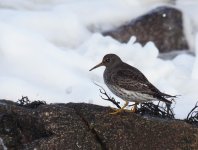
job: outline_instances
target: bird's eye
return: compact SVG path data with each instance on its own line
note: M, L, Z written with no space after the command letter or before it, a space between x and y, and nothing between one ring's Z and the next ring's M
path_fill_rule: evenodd
M110 62L110 59L108 58L105 59L106 62Z

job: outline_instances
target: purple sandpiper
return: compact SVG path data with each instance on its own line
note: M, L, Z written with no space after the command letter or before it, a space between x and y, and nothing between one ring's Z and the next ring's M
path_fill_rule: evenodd
M116 114L124 110L124 109L128 104L130 102L135 102L135 106L133 107L132 112L135 112L139 103L158 100L170 105L171 103L173 103L166 98L176 97L160 92L155 86L151 84L141 71L140 71L136 68L122 61L119 56L118 56L114 54L108 54L103 57L103 61L91 69L90 70L90 71L96 68L101 66L105 66L106 68L103 75L104 81L105 83L112 93L124 100L125 102L124 106L120 109L119 109L112 113L110 114Z

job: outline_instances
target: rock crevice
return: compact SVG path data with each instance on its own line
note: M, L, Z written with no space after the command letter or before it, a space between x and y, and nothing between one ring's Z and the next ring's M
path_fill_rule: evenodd
M78 111L74 106L74 109L77 115L81 118L85 125L86 125L93 135L98 143L101 145L101 149L103 150L107 150L105 143L103 143L102 139L100 137L96 131L95 132L94 126L91 126L84 116L79 112Z

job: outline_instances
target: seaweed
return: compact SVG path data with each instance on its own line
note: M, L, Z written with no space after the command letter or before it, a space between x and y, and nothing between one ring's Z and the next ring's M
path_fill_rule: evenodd
M22 98L17 101L18 105L24 107L32 109L34 109L40 106L41 105L46 105L46 103L47 102L38 100L32 101L31 102L27 96L22 96Z

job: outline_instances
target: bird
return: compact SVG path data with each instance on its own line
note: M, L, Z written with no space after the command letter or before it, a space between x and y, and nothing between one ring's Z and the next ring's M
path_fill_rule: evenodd
M135 104L131 111L135 113L137 109L137 105L140 103L152 101L162 101L166 103L166 104L170 106L172 102L167 98L172 98L177 97L162 92L158 89L151 83L149 81L146 77L141 71L134 67L122 61L120 57L115 54L106 54L103 58L101 63L98 64L89 70L90 71L91 71L99 67L104 66L106 67L103 74L103 78L106 85L110 90L111 92L123 100L126 103L119 109L109 114L116 114L121 112L125 109L124 108L128 106L129 102L135 102Z

